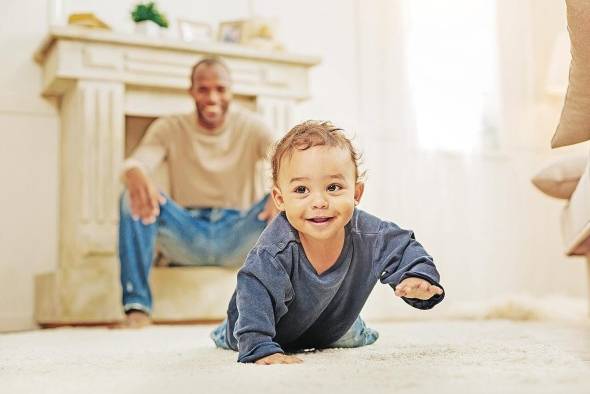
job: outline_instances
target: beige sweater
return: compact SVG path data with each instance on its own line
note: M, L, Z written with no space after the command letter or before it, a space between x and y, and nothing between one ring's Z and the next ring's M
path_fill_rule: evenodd
M263 195L261 178L257 164L261 159L265 159L272 142L272 134L270 130L258 116L251 112L231 104L224 124L214 131L204 129L198 125L196 112L159 118L151 124L139 146L125 162L123 172L136 166L150 175L165 159L168 165L171 198L183 207L215 207L220 208L247 209Z

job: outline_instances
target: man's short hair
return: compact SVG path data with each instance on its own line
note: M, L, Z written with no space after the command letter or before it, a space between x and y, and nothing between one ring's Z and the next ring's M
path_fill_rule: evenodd
M205 57L196 63L192 68L190 76L191 86L193 85L194 77L196 71L199 66L205 65L210 67L215 66L221 66L231 77L231 73L229 68L224 61L217 57Z

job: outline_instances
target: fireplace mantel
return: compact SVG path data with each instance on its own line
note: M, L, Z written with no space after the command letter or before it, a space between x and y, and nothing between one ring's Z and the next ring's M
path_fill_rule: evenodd
M130 86L184 90L187 86L187 71L200 56L209 55L217 56L225 60L231 69L234 82L233 90L237 95L252 96L262 95L287 98L294 100L303 100L309 98L308 83L308 69L320 62L317 57L262 51L240 45L214 42L190 43L167 39L151 39L141 36L74 27L53 27L33 56L37 62L43 65L44 73L42 93L47 96L63 95L74 80L89 79L115 81Z
M194 105L187 93L190 69L194 63L204 56L216 56L225 61L232 73L234 94L261 114L278 135L292 125L292 112L298 102L309 98L309 69L320 62L318 57L261 51L233 44L215 43L191 43L73 27L53 27L34 55L43 70L42 96L58 98L61 124L60 179L60 252L57 270L53 273L40 275L36 280L36 316L41 324L114 321L121 317L117 276L116 237L118 221L118 199L121 189L118 176L124 156L126 116L147 116L154 117L193 110ZM190 319L195 320L215 318L226 306L216 309L201 316L173 315L174 320ZM164 314L155 299L154 315Z

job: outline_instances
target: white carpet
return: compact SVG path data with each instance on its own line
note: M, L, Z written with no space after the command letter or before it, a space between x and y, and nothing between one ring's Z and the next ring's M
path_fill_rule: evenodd
M299 365L260 366L237 364L235 352L215 349L207 336L212 326L157 326L139 331L96 329L62 329L0 335L0 392L5 393L294 393L300 394L326 393L437 393L590 393L590 324L586 322L515 322L500 320L484 321L446 321L378 323L369 324L380 331L381 336L377 343L366 348L329 350L303 354L304 363Z

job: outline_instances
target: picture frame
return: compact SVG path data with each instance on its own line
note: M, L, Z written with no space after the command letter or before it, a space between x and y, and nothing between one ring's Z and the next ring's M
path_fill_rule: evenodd
M211 41L213 38L213 32L212 28L208 23L199 21L194 21L183 19L177 19L178 25L178 30L179 36L181 40L186 42L207 41Z
M277 18L268 18L256 17L242 20L224 21L220 22L217 36L217 40L221 42L244 45L262 50L273 51L281 51L284 49L282 45L276 38L276 27L278 24Z
M218 37L218 41L228 43L232 43L236 44L243 43L245 39L245 30L247 21L240 20L236 21L228 21L219 23Z

